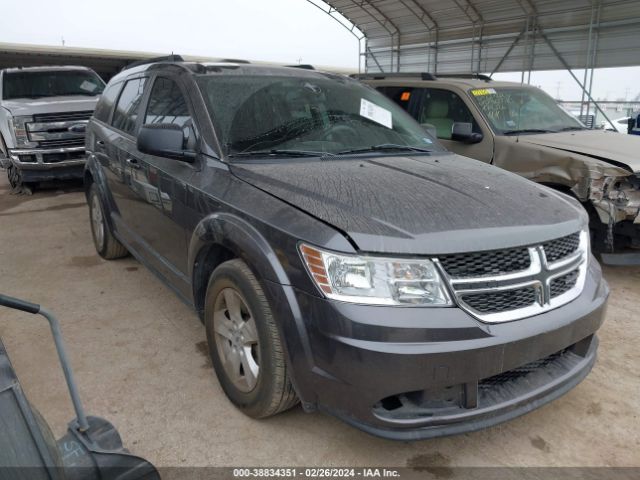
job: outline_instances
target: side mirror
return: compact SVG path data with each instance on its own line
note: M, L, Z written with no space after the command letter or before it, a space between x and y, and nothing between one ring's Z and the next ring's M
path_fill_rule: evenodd
M183 149L184 136L183 130L179 125L165 123L167 124L147 124L143 125L138 135L137 142L137 147L140 152L157 156L171 158L189 163L193 163L196 155L193 151Z
M467 122L454 122L452 126L452 133L451 140L458 141L469 144L473 144L481 142L483 140L483 136L481 133L473 132L472 129L472 124Z

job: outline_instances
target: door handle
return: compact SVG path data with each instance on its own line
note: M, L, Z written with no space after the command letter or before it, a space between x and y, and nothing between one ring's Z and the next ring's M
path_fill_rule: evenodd
M140 169L141 167L137 159L133 158L127 158L126 161L126 163L134 169Z
M97 140L96 142L96 146L98 150L102 150L101 151L105 149L105 142L102 140Z

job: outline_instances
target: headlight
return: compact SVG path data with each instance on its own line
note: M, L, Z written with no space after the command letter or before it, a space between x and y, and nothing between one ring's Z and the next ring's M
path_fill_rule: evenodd
M452 306L452 301L434 263L427 259L397 259L368 256L346 255L321 250L305 244L300 244L300 253L309 273L317 287L329 298L346 302L381 305L428 306Z
M9 128L11 132L13 132L16 147L31 147L37 145L33 142L29 141L26 124L34 119L30 116L18 116L9 118Z

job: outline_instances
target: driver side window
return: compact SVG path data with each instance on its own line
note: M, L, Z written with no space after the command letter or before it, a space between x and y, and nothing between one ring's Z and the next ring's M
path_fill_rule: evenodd
M453 126L454 123L471 123L473 133L482 133L471 112L459 96L455 93L447 90L426 88L423 91L422 103L419 107L418 120L422 126L435 130L439 139L451 139Z
M183 148L192 150L195 146L195 133L191 116L184 96L178 85L172 80L158 76L154 83L150 96L144 120L144 124L174 124L179 126L183 129L184 141Z

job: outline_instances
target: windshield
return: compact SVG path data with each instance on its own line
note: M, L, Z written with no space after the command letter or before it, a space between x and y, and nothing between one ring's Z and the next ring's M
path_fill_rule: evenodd
M553 132L582 129L586 128L580 121L568 113L556 103L554 99L541 90L532 88L508 87L510 88L484 88L471 90L471 94L497 134L536 133Z
M29 71L5 72L2 85L3 99L32 98L73 95L94 96L101 94L104 88L104 83L93 71L79 70L75 71L63 70L52 71Z
M260 153L285 156L293 154L315 156L351 153L407 151L417 152L443 150L429 134L398 106L376 91L350 79L340 77L330 78L319 75L305 78L284 76L249 75L198 76L198 82L216 127L219 138L229 156L250 155Z

